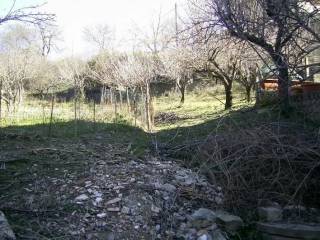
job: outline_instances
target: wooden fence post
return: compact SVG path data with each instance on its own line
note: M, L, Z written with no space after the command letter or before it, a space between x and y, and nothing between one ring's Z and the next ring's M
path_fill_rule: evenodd
M77 96L76 89L73 91L75 91L74 96L74 132L76 138L77 135Z
M49 137L51 137L52 131L53 118L54 104L55 99L54 95L52 95L51 104L50 120L49 127Z
M128 113L130 113L130 98L129 89L127 86L126 90L126 94L127 102Z
M123 98L121 88L119 91L120 105L120 111L122 109L123 101L122 96Z
M96 103L94 99L93 102L93 115L94 127L94 131L96 131Z
M1 77L0 86L0 123L2 119L2 93L3 81Z

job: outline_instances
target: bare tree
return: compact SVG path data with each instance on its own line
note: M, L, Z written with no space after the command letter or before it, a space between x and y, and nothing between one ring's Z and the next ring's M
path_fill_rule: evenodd
M249 47L251 46L243 45L239 51L239 65L238 67L236 81L244 88L246 95L246 99L248 103L251 102L251 95L253 88L257 87L257 83L258 81L261 77L261 72L260 70L264 64L263 63L263 62L255 52Z
M80 104L81 100L84 96L84 86L87 69L87 64L83 61L77 58L66 58L60 62L58 66L59 70L59 77L63 80L66 85L67 86L72 87L74 92L74 118L75 122L77 123L77 121L80 117ZM77 125L76 123L75 125L75 134L77 134Z
M249 65L249 63L244 62L240 62L240 68L238 72L238 76L236 79L236 81L242 85L244 87L246 95L246 99L248 103L251 102L251 94L254 87L256 85L257 79L259 72L258 67L259 69L259 65L254 65L256 64Z
M120 72L120 68L123 68L126 63L124 63L125 59L126 59L125 55L116 53L106 52L102 52L99 54L90 61L88 74L91 78L96 80L100 84L102 85L102 97L101 102L105 101L106 95L106 89L109 88L110 90L110 101L112 104L115 90L123 83Z
M127 56L126 64L121 66L123 66L121 75L122 75L123 80L126 80L129 86L133 86L140 87L144 98L145 104L146 122L148 131L152 130L153 122L153 108L150 84L157 81L158 76L162 74L162 68L153 57L156 57L152 54L143 53L134 53Z
M0 40L1 46L1 66L2 90L3 94L1 94L1 98L6 102L8 110L11 113L23 100L24 91L27 83L31 80L35 72L33 65L36 61L37 55L37 48L34 42L33 32L28 29L18 25L9 28L8 30L4 32Z
M58 48L56 44L56 41L60 39L59 38L60 33L57 28L58 27L52 26L41 26L40 24L39 28L40 40L41 55L44 57L47 57L52 51L53 50L57 50Z
M0 16L0 25L11 22L19 22L33 24L38 26L42 26L42 28L47 25L52 25L55 20L55 15L53 14L44 13L39 11L41 5L32 6L19 8L16 8L16 0L13 0L11 5L6 14L2 16ZM3 94L2 94L4 83L4 76L1 77L0 90L0 115L1 117L2 106ZM6 75L6 71L2 71L2 74Z
M35 69L33 77L28 85L29 91L32 93L38 94L43 97L49 94L52 94L66 86L66 84L63 79L64 78L59 77L59 69L57 64L49 61L42 56L38 56L36 60L33 65Z
M19 22L33 24L39 26L43 26L47 24L52 24L55 20L55 16L56 15L42 12L40 12L40 10L43 5L37 5L19 8L16 7L16 0L12 0L12 3L10 8L4 16L0 16L0 25L5 23L8 22Z
M318 32L311 26L319 24L319 6L316 1L306 0L207 0L195 2L192 3L198 10L199 15L192 20L194 24L205 30L208 39L216 32L220 32L226 29L231 35L248 42L259 52L263 51L269 56L277 70L279 85L279 93L282 106L282 110L287 111L289 104L289 97L288 93L290 72L293 63L301 62L306 55L318 48L318 46L312 47L309 46L319 41L319 37Z
M208 66L207 70L209 74L212 78L217 78L223 84L225 91L225 108L226 110L231 108L233 103L233 96L232 92L233 84L237 76L237 71L239 62L237 58L233 57L225 59L225 61L219 61L219 57L221 60L221 53L220 49L216 48L211 50L209 53L210 54L208 60ZM222 57L225 58L225 56Z
M89 26L85 27L83 31L84 39L95 46L98 50L99 52L104 51L105 51L113 46L112 45L114 38L114 31L110 29L109 25L103 24L99 24L97 25Z
M133 36L133 40L137 49L141 49L142 51L149 52L155 55L159 54L159 53L168 48L169 45L175 41L175 35L173 23L167 20L165 20L161 11L159 11L155 18L150 20L150 25L142 27L140 26L135 26L132 30Z
M216 34L216 38L209 41L205 43L199 43L194 46L194 52L197 52L197 56L198 60L197 67L198 71L206 72L212 80L217 80L224 86L225 94L225 109L231 109L233 102L233 96L232 91L233 85L237 78L240 65L241 54L240 53L240 46L231 38L225 38L221 39L221 36L217 35Z
M197 69L196 63L197 61L197 56L193 50L190 46L184 46L180 45L179 47L165 51L162 55L162 60L164 65L165 71L166 76L175 81L180 92L181 96L180 102L182 105L185 101L185 93L187 85L192 81L194 73Z

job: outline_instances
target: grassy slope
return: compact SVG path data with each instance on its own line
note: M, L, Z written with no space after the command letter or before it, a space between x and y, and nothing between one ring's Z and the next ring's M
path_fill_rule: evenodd
M112 106L96 105L96 122L93 122L93 104L81 104L81 121L74 122L73 103L56 103L54 109L54 121L52 127L52 137L57 138L76 138L99 133L107 133L115 143L124 143L131 146L135 154L143 155L145 150L156 140L163 144L177 145L191 141L204 139L211 133L232 126L235 128L254 124L263 124L263 122L277 121L279 117L276 111L265 108L257 111L252 109L253 105L246 103L242 94L234 94L234 106L232 110L224 111L224 97L221 93L221 89L207 89L203 91L196 91L187 93L185 103L181 106L179 102L180 98L178 94L173 94L168 97L160 97L154 99L154 103L155 115L162 113L173 113L176 118L172 121L157 122L153 129L154 134L148 134L138 128L133 126L132 117L127 117L127 110L126 106L120 114L124 116L117 119L117 124L115 124L114 113ZM0 131L31 134L48 137L49 131L50 103L45 101L45 103L30 101L24 107L20 109L15 118L0 121ZM295 116L289 121L301 121L300 116Z
M214 91L209 92L206 91L202 92L197 92L191 93L186 96L186 102L180 107L179 100L179 96L175 95L165 98L156 99L155 102L157 113L162 112L173 112L178 118L177 120L170 123L166 122L157 124L155 128L157 132L156 135L161 143L166 144L171 146L197 140L201 140L207 137L211 133L217 130L217 126L219 129L231 115L235 120L237 122L243 122L244 119L241 113L237 114L237 111L241 109L245 109L253 107L253 105L248 103L244 100L242 95L235 94L234 99L234 106L231 110L225 111L223 102L224 100L224 96Z
M36 173L49 177L64 174L64 170L70 171L81 174L86 168L86 159L75 152L66 155L63 162L53 162L55 155L49 156L34 154L33 149L50 147L58 144L63 146L65 144L74 146L74 149L78 149L80 141L89 141L104 142L116 145L126 146L134 155L143 156L155 139L161 144L171 147L192 141L205 139L211 132L222 131L227 128L235 129L279 120L277 112L268 108L256 110L242 101L243 97L238 95L235 99L235 108L230 111L223 111L224 105L215 98L223 99L223 95L212 92L193 93L187 94L184 106L179 106L179 95L155 99L155 106L156 112L173 112L182 119L172 123L163 123L155 126L156 133L148 134L139 128L131 126L124 121L120 124L113 123L110 111L104 113L100 105L100 112L101 116L96 124L90 121L92 112L90 106L85 106L82 117L87 121L78 121L77 126L77 134L75 134L75 124L72 120L72 105L57 105L55 121L52 127L52 138L48 138L48 121L43 122L41 115L41 108L35 104L29 105L28 111L31 117L24 117L15 122L2 122L2 128L0 128L0 149L3 156L5 152L14 159L14 152L29 148L23 158L6 164L6 170L0 170L0 210L2 201L19 201L20 192L27 191L28 186L33 180L33 168L35 164L41 166ZM25 226L28 219L22 219L12 223L17 228ZM301 121L298 116L294 116L288 121ZM65 212L70 212L74 211L66 206ZM46 109L48 117L49 105ZM13 189L10 193L7 189ZM73 149L66 149L66 152Z
M218 92L214 88L210 91L197 91L186 95L186 100L182 107L179 103L180 99L178 95L172 95L168 97L163 97L155 99L155 106L156 112L173 112L183 119L171 124L166 124L166 123L155 126L158 131L182 127L197 125L221 116L227 113L224 109L224 95ZM243 95L235 94L234 99L234 105L233 109L238 109L249 105L243 100Z

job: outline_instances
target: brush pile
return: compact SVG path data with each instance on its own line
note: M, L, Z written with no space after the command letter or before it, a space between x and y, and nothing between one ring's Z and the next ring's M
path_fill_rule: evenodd
M260 200L271 200L279 202L283 204L303 204L307 206L320 207L320 147L319 142L316 136L299 126L283 123L271 123L265 125L248 129L239 129L236 131L227 131L220 135L214 135L209 137L202 145L198 146L199 151L195 159L198 159L200 170L204 171L211 179L224 189L225 203L228 207L235 207L239 209L243 207L256 206Z

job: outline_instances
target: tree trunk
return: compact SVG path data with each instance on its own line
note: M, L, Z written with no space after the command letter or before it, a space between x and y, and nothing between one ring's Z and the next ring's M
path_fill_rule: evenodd
M93 104L93 117L94 127L94 131L96 131L96 103L94 99Z
M122 91L120 89L119 91L120 105L120 111L122 109L123 101Z
M102 86L101 89L101 95L100 102L101 104L105 103L106 95L106 90L105 86Z
M284 56L280 53L275 53L272 58L277 68L278 72L278 87L279 93L280 105L282 113L287 113L290 107L289 100L289 68Z
M78 104L78 118L81 122L81 99L79 99Z
M249 104L251 101L251 86L246 86L246 99Z
M146 111L145 106L146 108L145 104L143 104L145 100L145 96L143 87L140 88L141 94L141 98L139 99L141 102L140 110L141 122L142 124L146 122Z
M77 98L75 95L74 100L74 133L76 137L77 135Z
M42 120L43 126L45 123L45 107L44 94L45 93L41 92L42 107Z
M151 116L150 106L151 102L150 89L150 84L151 83L147 82L146 87L146 99L145 97L146 101L145 103L146 105L146 116L147 128L150 133L152 125Z
M1 79L0 84L0 122L2 119L2 88L3 84Z
M130 99L129 88L126 88L126 93L127 105L128 111L130 114Z
M137 106L136 97L134 97L134 114L135 128L137 125Z
M282 112L286 112L288 111L290 106L289 101L289 91L288 93L289 87L289 75L288 68L280 68L279 71L279 93L281 104L281 108Z
M225 100L225 110L227 110L231 108L233 103L232 88L232 84L224 84L225 90L225 95L226 99Z
M113 91L111 87L109 91L110 95L110 103L112 106L113 102Z
M48 136L51 137L52 132L53 116L54 106L54 102L55 100L53 95L52 94L51 105L50 120L49 127L49 131Z
M116 90L114 93L114 108L115 118L115 122L117 122L118 109L117 108L117 99Z
M152 122L153 115L152 110L153 112L152 106L150 90L150 83L149 80L146 84L146 95L145 99L146 113L146 120L148 132L149 132L152 130L153 120Z
M180 103L183 104L184 104L185 100L185 91L186 87L183 83L182 85L179 85L179 89L181 94L181 98Z

